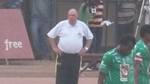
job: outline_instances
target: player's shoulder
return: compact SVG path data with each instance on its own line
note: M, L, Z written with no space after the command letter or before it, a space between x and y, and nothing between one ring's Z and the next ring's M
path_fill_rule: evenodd
M138 50L136 49L144 50L146 46L144 42L145 41L139 40L136 44L134 48L134 49Z
M140 41L137 41L136 45L141 46L145 45L144 44L144 41L142 40L138 40Z
M133 53L136 54L140 52L142 54L146 53L147 46L145 44L142 40L139 40L136 44L133 50Z

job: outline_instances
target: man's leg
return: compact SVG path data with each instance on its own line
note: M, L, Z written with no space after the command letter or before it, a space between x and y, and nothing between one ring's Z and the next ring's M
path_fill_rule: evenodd
M68 71L69 71L65 62L66 62L65 59L66 59L64 55L60 55L62 56L58 56L57 62L57 66L56 77L56 84L69 84L67 83L68 81L67 82L68 77Z
M71 63L70 67L69 76L68 80L70 82L67 84L78 84L79 75L80 63L80 56L78 55L74 55L76 56L72 56L72 60L70 60L70 65Z
M89 51L91 53L95 53L96 51L96 45L97 47L96 42L96 29L94 28L90 28L91 32L92 32L94 37L90 48Z
M96 40L95 44L96 42L96 53L100 53L101 49L102 37L103 29L101 28L97 28L95 32L96 32L96 37L95 35Z

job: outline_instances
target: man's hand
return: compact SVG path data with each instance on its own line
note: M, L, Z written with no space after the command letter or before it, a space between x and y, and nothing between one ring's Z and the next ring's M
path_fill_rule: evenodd
M113 24L115 22L112 22L108 20L104 20L103 22L102 20L101 26L105 26L103 25L109 26Z
M87 50L84 48L82 48L79 53L80 56L84 56Z
M92 43L92 39L87 39L86 42L85 46L80 50L79 54L80 56L84 56L90 47L90 46Z
M54 46L53 50L55 53L60 55L62 52L59 48L55 47Z

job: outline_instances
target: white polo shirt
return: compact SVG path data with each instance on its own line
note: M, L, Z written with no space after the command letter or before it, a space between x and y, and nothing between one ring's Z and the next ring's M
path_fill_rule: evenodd
M78 53L81 49L83 46L83 37L85 37L87 39L93 39L93 35L86 24L78 20L77 21L75 25L73 26L69 24L68 20L65 20L58 23L58 24L47 33L48 37L52 38L56 38L57 36L59 37L58 48L62 50L63 52L70 53Z

